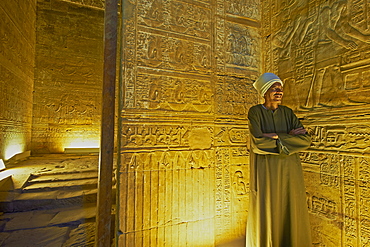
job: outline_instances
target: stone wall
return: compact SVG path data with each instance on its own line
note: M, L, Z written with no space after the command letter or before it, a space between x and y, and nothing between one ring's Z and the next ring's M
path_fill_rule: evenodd
M257 1L223 0L172 1L152 0L125 1L123 43L125 47L120 101L122 105L120 119L123 126L120 130L119 180L118 220L118 246L214 246L222 243L244 238L248 201L248 151L246 145L248 138L246 114L250 106L258 102L252 83L260 73L260 46L259 29L260 9Z
M13 1L9 0L0 1L0 87L0 158L5 160L10 158L14 155L30 149L31 136L32 100L34 69L35 41L36 1L34 0Z
M263 2L264 10L262 29L264 57L264 70L275 72L280 75L285 82L284 104L291 106L303 118L303 122L313 135L313 143L310 149L302 154L307 190L307 204L310 212L314 246L368 246L370 242L370 175L369 125L370 82L368 77L370 73L370 40L368 3L364 1L345 0L313 1L277 1L267 0Z
M88 5L83 1L37 0L37 18L36 31L37 35L36 46L36 59L32 137L32 153L50 153L63 152L65 147L99 147L100 131L101 97L102 79L104 12L102 8L104 4L100 1L88 1Z

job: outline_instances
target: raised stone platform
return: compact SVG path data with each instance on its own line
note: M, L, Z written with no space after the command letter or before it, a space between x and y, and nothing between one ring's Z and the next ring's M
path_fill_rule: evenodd
M98 169L98 155L53 155L33 157L7 168L2 175L7 177L1 181L0 211L4 213L0 215L0 246L8 247L21 246L93 246L94 242Z

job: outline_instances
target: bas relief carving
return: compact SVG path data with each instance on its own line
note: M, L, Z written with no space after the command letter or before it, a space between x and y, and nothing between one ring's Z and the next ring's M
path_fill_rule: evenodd
M140 73L137 77L136 94L135 96L136 100L136 107L143 109L154 109L193 112L198 112L209 113L213 112L213 104L212 106L213 94L212 85L210 81L206 80L200 80L189 78L179 78L166 76L162 76L143 74Z
M120 230L124 233L119 241L120 246L210 246L244 236L245 232L248 198L248 161L249 153L245 144L248 140L246 117L249 107L258 101L252 83L258 73L260 60L259 45L261 44L256 25L260 14L257 1L252 0L238 1L216 1L139 0L123 2L129 11L124 18L122 41L124 45L122 67L122 109L119 116L123 124L119 134L121 166L120 204L118 208ZM153 206L134 211L136 205L142 207L145 203ZM129 192L137 194L126 202L125 197Z
M209 74L210 70L210 47L208 44L196 43L180 39L173 38L169 38L148 33L140 32L138 38L138 65L145 67L166 69L183 71L186 72L197 72Z
M225 8L227 13L235 15L249 18L254 19L260 19L260 2L255 0L233 0L229 1L225 2L226 7Z
M364 7L365 3L358 1L350 1L341 0L337 1L318 1L309 3L305 1L292 1L291 5L287 6L272 17L273 28L272 40L275 67L281 76L287 80L288 94L291 95L290 88L302 87L302 94L294 99L298 101L297 110L305 111L305 109L350 106L368 103L368 99L364 97L353 97L366 92L364 87L358 87L359 81L366 69L370 64L370 60L365 56L358 56L358 54L365 54L370 40L370 32L364 25L365 19L360 20L361 17L367 18L364 14L360 15L358 10ZM354 62L363 64L362 69L353 72ZM294 100L288 100L286 104L297 105ZM357 11L355 17L349 11Z
M142 126L138 125L126 124L122 130L122 136L121 140L122 146L126 148L135 147L149 148L152 147L185 147L190 150L197 149L210 149L213 144L213 128L209 127L201 127L179 126L173 125L169 126L147 125Z
M202 39L209 40L211 36L209 32L211 23L211 13L208 5L204 5L203 3L194 1L193 4L177 1L164 1L149 0L145 1L138 1L138 7L138 24L145 26L174 32L179 34L183 34Z
M308 127L312 136L312 144L311 148L316 149L335 150L340 151L344 150L349 151L363 153L365 152L368 153L370 149L369 150L370 137L368 132L369 126L367 125L351 125L349 126L338 125L334 126L312 126Z
M97 116L100 110L100 106L94 98L85 99L76 95L66 94L61 97L59 101L50 102L46 104L48 110L49 122L57 124L92 124L96 122L92 119Z
M269 15L263 16L262 30L264 41L263 46L269 54L264 57L265 69L277 73L284 79L284 104L293 108L312 135L312 144L309 150L301 154L307 191L307 204L309 209L315 246L369 246L369 201L368 196L370 173L368 167L369 161L369 116L366 109L370 101L368 76L370 69L369 48L370 38L368 5L366 1L344 0L314 1L296 0L279 2L267 0L263 6L270 6L266 10Z
M369 157L351 156L347 154L332 154L324 152L319 152L309 151L302 154L301 157L305 170L307 197L308 208L311 215L312 223L315 239L314 243L323 245L331 241L335 242L340 246L348 246L348 244L353 243L357 246L364 246L363 239L367 239L369 235L367 224L369 209L368 191L370 186L369 182ZM335 239L336 234L339 235L342 230L345 237L342 242ZM326 237L320 238L317 236L321 236L330 231L334 231Z
M248 79L244 78L244 79L233 77L229 77L219 76L218 78L216 92L216 112L221 115L226 115L238 117L246 119L248 110L250 106L254 105L257 101L257 95L255 95L255 91L252 85L252 81Z
M66 1L72 2L74 3L78 3L78 4L90 6L104 9L105 5L105 0L63 0Z
M257 48L258 50L258 39L255 33L250 31L248 28L236 24L228 23L226 30L227 34L226 41L226 63L232 65L242 66L247 67L250 69L257 69L259 64L258 53Z

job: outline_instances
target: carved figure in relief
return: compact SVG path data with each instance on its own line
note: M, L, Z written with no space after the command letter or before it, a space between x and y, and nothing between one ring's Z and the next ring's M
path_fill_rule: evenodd
M350 50L357 50L361 42L366 43L370 43L370 33L366 33L350 24L351 23L346 0L339 0L328 6L323 6L320 11L318 21L318 37L315 41L314 47L316 47L315 56L315 62L326 58L321 58L329 49L333 56L334 55L333 50L338 46ZM314 73L306 102L305 107L334 106L353 105L354 103L350 101L346 93L343 76L340 70L339 64L333 64L323 68L314 68ZM335 46L332 44L338 44Z
M260 18L259 17L259 9L260 2L259 2L255 0L232 0L230 1L225 1L226 7L227 12L232 14L246 17L256 19Z
M296 66L301 66L296 69L302 74L305 74L304 68L313 67L308 70L313 72L308 93L304 98L300 105L303 108L308 108L326 106L334 106L353 105L354 103L350 101L344 87L344 80L338 63L330 65L326 67L316 67L317 62L328 59L328 53L335 57L337 50L342 49L355 50L359 48L361 44L370 43L370 34L351 24L350 14L348 10L347 1L343 0L339 0L329 5L325 3L321 4L317 13L307 15L302 12L300 7L295 7L294 4L287 9L280 12L287 15L279 19L283 23L275 34L272 35L272 41L279 57L278 62L287 61L281 65L277 65L284 70L287 66L286 62ZM308 59L307 48L312 50L312 59ZM301 62L302 57L307 59ZM293 18L293 12L297 17ZM303 40L309 40L304 44ZM335 93L331 92L335 89Z
M351 24L347 6L347 0L340 0L333 3L330 7L328 6L323 7L320 13L320 25L322 28L322 32L326 37L347 49L354 50L358 48L358 44L352 39L356 39L368 43L370 42L370 34L366 34L362 32L353 26ZM319 44L328 40L321 36L319 39Z
M156 27L160 27L164 25L164 11L163 4L161 0L142 0L144 1L140 1L140 5L138 19L138 23L144 23L149 26Z
M137 53L138 55L138 64L153 67L161 67L163 62L162 47L163 39L159 36L139 32L138 43L138 49Z
M194 44L190 42L186 41L178 40L172 40L174 41L168 43L170 44L169 51L169 56L171 64L172 65L174 69L186 70L190 70L191 71L195 70L193 62L195 60L194 57Z
M201 8L197 8L193 5L176 2L177 3L173 3L173 8L174 12L173 17L173 24L177 24L172 26L172 30L199 37L209 38L209 34L205 34L206 30L209 30L209 13Z
M158 107L160 103L161 94L161 90L159 85L158 84L156 80L154 83L150 85L149 94L149 108L154 109Z
M236 25L230 25L227 30L229 33L226 40L226 55L227 63L241 66L245 66L256 67L257 65L257 60L255 57L257 53L256 48L256 40L252 36L248 30Z
M279 9L282 8L279 14L281 15L280 18L276 18L279 20L278 26L278 31L271 35L272 43L275 47L276 51L282 60L286 60L292 57L292 53L293 45L297 46L301 44L303 41L313 23L317 20L317 15L312 15L308 16L306 9L305 1L292 0L288 2L282 1L280 3ZM295 15L298 18L294 18Z
M247 247L272 246L290 246L311 247L311 232L306 202L306 198L302 167L300 161L299 152L308 148L311 143L311 137L291 109L281 104L283 93L283 83L279 77L271 73L265 73L257 79L253 85L264 99L264 103L251 107L248 113L250 136L250 202L247 226Z

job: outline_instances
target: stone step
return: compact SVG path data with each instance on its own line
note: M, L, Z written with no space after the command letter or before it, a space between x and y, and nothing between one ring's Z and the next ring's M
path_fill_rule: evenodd
M97 188L97 178L90 178L86 179L75 179L65 180L47 181L36 183L27 183L25 187L21 190L24 192L37 191L44 191L57 190L65 188L74 189L80 189L80 190Z
M5 212L20 212L32 210L48 209L53 208L60 208L67 207L84 203L96 203L97 197L97 190L95 187L94 189L80 190L63 189L50 191L41 190L39 191L26 192L17 194L13 200L4 201L0 202L0 211Z
M32 210L48 209L55 208L60 208L83 204L88 203L97 203L97 188L87 189L82 189L79 187L69 188L65 188L53 190L47 190L43 189L37 190L31 190L25 191L21 193L14 193L13 200L1 201L0 204L0 212L20 212ZM116 189L114 186L112 194L115 194ZM113 202L115 204L115 196L112 196Z
M97 188L98 178L98 170L85 170L83 171L75 171L53 172L31 173L27 181L24 185L22 189L23 192L36 191L46 191L64 189L66 188L71 189L78 189L80 190Z
M0 210L4 212L21 212L31 210L35 210L66 207L86 203L96 203L97 197L97 192L98 174L97 170L87 170L77 172L75 171L53 172L31 173L29 177L22 187L22 188L16 191L8 191L8 195L13 194L8 200L2 200L0 203Z
M0 193L1 198L0 203L0 212L22 212L30 210L37 210L68 207L75 205L79 205L87 203L96 203L97 199L98 176L97 157L86 157L81 158L53 160L49 159L44 164L38 159L30 160L34 167L31 172L22 179L24 181L19 186L11 188L8 186L0 186L4 188Z
M61 246L65 247L70 246L94 246L96 223L96 204L90 204L76 205L76 206L59 209L40 210L24 212L10 213L6 213L0 216L0 246L4 247L25 246ZM112 210L112 220L111 225L114 226L114 211ZM112 237L114 234L114 227L112 227ZM115 205L111 206L113 210Z
M28 183L33 183L48 182L59 181L74 180L81 179L96 178L97 180L98 175L98 171L96 170L90 170L92 171L74 172L66 172L60 173L62 172L56 173L44 173L42 174L32 173L29 178Z
M87 204L83 204L71 206L70 207L36 210L22 212L6 213L0 216L0 222L7 222L3 227L2 231L13 231L19 229L28 229L46 227L61 225L68 223L68 222L85 221L88 219L94 218L96 214L96 203L91 203Z

